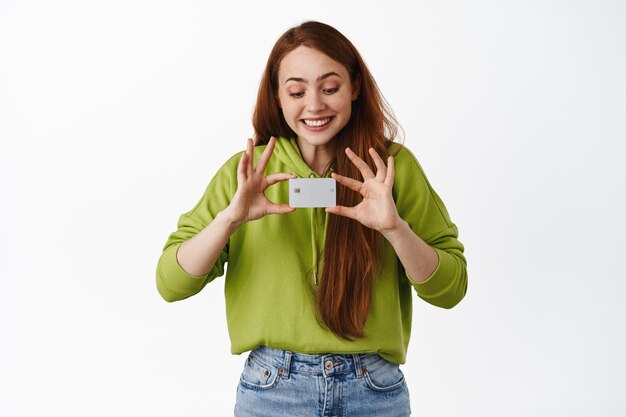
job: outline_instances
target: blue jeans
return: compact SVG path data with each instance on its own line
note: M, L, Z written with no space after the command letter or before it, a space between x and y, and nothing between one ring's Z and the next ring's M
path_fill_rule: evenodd
M236 401L234 412L235 417L255 417L259 416L286 417L365 417L369 416L384 417L399 417L410 416L410 401L408 388L404 376L398 364L388 361L377 354L329 354L309 355L262 346L251 351L247 357L237 390Z

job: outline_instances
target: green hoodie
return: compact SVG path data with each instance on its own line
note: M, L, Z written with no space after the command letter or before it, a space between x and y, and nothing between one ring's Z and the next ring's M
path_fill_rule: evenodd
M231 236L210 272L203 276L189 275L177 262L176 252L183 242L203 230L217 214L228 206L237 189L237 170L241 152L233 156L218 170L195 207L180 216L177 230L169 235L157 265L156 283L159 293L168 302L184 299L201 291L207 283L224 274L224 265L228 263L224 287L227 319L232 354L240 354L262 345L309 354L332 353L377 353L389 361L404 364L411 331L412 309L412 289L428 303L445 308L452 308L465 296L467 285L466 261L463 254L464 246L457 240L458 232L441 200L432 188L415 156L404 146L393 142L388 150L395 156L395 179L393 194L399 215L407 222L413 231L436 250L439 260L437 268L425 282L415 283L408 276L389 242L383 239L382 273L374 280L371 303L364 329L366 337L347 342L321 326L316 319L312 287L316 285L328 217L323 208L299 208L289 214L271 215L241 225ZM273 154L265 171L266 175L278 172L292 173L303 178L320 178L303 160L295 139L278 138ZM274 203L288 203L288 185L286 181L270 186L264 194ZM253 151L255 165L266 146L256 146Z

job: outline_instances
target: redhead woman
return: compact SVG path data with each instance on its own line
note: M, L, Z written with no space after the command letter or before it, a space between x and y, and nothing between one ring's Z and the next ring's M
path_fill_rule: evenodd
M456 227L411 150L395 141L399 127L361 56L349 40L333 27L312 20L286 31L273 46L261 81L253 117L255 140L248 139L246 150L231 157L219 168L194 208L180 216L177 228L167 240L157 266L156 286L163 299L172 302L192 296L226 271L225 284L226 313L232 354L247 353L236 394L235 416L410 416L409 390L400 366L405 363L411 330L413 292L426 303L449 309L461 302L467 290L466 261ZM336 180L336 206L296 208L289 205L289 179L322 179Z

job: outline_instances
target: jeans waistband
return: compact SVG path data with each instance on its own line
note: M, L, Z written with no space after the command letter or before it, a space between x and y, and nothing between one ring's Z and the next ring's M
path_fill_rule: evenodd
M313 375L320 375L329 376L347 373L354 373L358 379L362 377L364 372L368 369L387 361L379 355L375 353L362 353L340 354L327 353L325 354L307 354L285 350L277 349L266 346L260 346L250 352L250 356L259 361L273 367L278 368L278 372L283 378L287 378L290 373L299 373Z

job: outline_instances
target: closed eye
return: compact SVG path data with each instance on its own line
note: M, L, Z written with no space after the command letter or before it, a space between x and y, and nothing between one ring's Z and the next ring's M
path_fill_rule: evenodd
M328 95L336 93L339 89L340 88L336 87L334 88L322 89L323 92ZM289 96L296 98L300 98L304 96L304 92L295 92L293 93L289 93Z

